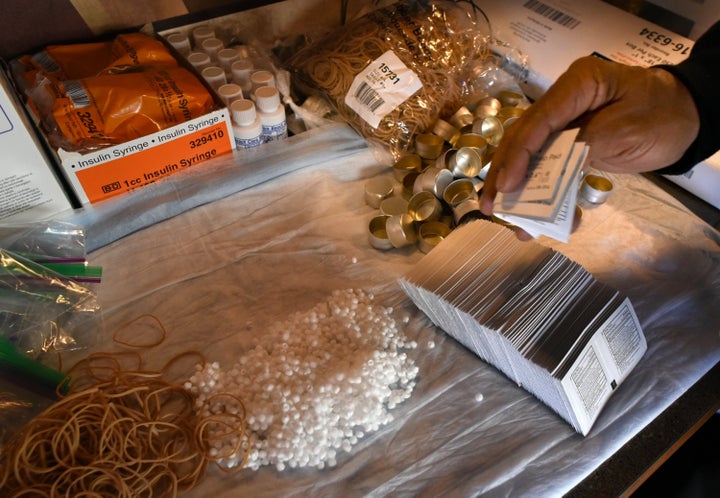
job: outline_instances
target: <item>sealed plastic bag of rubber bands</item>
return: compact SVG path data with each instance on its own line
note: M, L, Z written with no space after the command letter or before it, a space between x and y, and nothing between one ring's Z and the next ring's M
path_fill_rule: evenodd
M287 63L300 92L307 94L320 92L336 107L340 115L368 140L386 146L396 158L408 149L415 134L424 132L442 115L456 110L473 93L472 82L475 68L489 57L489 28L486 18L473 2L433 1L403 1L370 12L298 51Z

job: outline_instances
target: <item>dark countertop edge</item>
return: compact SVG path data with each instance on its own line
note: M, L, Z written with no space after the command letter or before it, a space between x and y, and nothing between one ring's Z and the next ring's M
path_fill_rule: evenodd
M592 496L629 496L707 421L720 407L720 362L714 365L702 378L632 439L565 495L568 498Z

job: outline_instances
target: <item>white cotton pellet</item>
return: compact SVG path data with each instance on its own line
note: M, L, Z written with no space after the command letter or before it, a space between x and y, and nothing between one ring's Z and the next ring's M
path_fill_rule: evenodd
M327 300L302 313L295 314L263 331L261 344L246 352L225 371L216 362L197 370L185 386L188 391L200 394L203 401L198 403L204 413L237 412L241 407L227 405L234 402L228 396L213 398L214 394L225 393L242 400L248 415L246 421L247 439L242 443L247 452L247 467L255 470L272 464L279 472L287 468L310 467L323 468L336 466L339 451L348 452L363 438L393 420L390 410L410 397L419 369L403 350L416 348L417 344L400 333L391 308L375 303L372 294L351 289L333 293ZM244 460L241 453L222 460L220 464L230 469ZM226 455L227 442L213 441L215 452ZM209 407L204 400L214 400Z
M478 402L482 402L484 398L483 394L481 393L477 393L475 396L475 401Z

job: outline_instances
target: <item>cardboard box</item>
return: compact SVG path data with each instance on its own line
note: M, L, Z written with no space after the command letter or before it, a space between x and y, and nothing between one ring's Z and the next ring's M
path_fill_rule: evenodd
M492 23L493 35L510 47L504 55L508 57L508 70L520 79L523 90L532 99L538 98L577 58L593 54L625 64L643 66L679 63L688 56L694 43L691 39L679 35L600 0L585 0L581 2L566 0L484 0L482 7ZM697 165L685 175L666 175L668 179L714 206L720 209L720 153Z
M232 151L234 147L229 111L223 108L183 123L125 143L84 154L59 150L57 154L58 163L82 203L93 203L147 185L161 178L197 165L207 160Z
M593 54L622 63L643 66L678 63L686 58L694 42L599 0L587 0L580 2L564 0L487 0L481 5L491 21L494 36L519 52L519 57L510 56L511 71L519 75L523 89L530 98L538 98L562 74L573 61L581 57Z
M0 223L25 223L50 218L59 213L73 207L36 135L31 123L24 111L22 104L17 98L14 89L2 70L0 70L0 148L3 156L0 171Z
M56 168L70 188L70 195L78 198L80 204L95 203L154 182L159 179L194 166L220 155L231 152L235 148L229 111L213 91L207 86L215 101L215 109L203 115L139 138L120 144L84 153L55 149L43 133L39 134L50 154ZM179 54L175 54L179 64L184 65L192 71ZM196 75L199 81L204 82L200 76Z

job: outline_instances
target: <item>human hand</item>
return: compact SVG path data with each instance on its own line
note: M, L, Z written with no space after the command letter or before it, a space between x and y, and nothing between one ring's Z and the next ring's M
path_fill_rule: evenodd
M550 135L571 125L581 127L580 139L589 144L588 162L592 167L612 172L641 172L655 170L676 162L697 137L699 130L699 115L695 104L687 88L670 73L659 68L645 68L625 65L589 56L576 60L547 92L528 108L506 132L493 157L491 167L486 177L481 198L481 209L484 214L491 215L496 192L511 192L519 186L525 174L532 155L540 150Z

